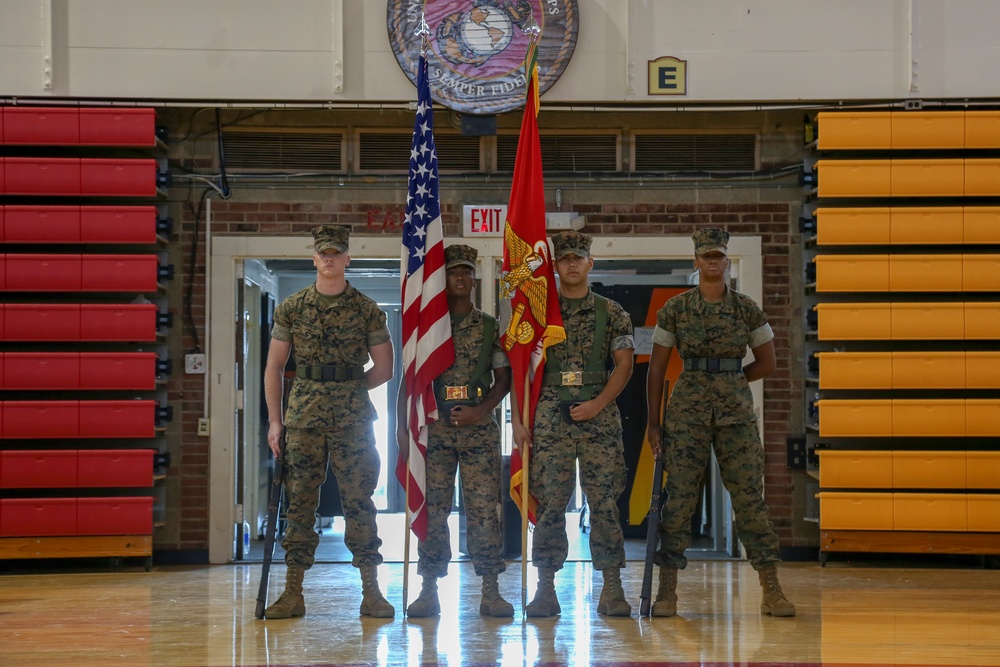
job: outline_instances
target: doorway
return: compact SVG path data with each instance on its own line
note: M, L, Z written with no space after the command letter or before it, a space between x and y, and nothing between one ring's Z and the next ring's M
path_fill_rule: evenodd
M237 494L253 540L259 539L265 532L268 500L266 492L270 484L272 463L267 442L267 414L263 391L263 374L273 321L274 306L290 295L312 284L317 276L311 260L253 258L244 260L244 276L238 302L241 312L242 331L236 332L242 343L237 359L237 382L244 399L240 419L243 447L238 447L237 464L243 483L238 479ZM377 450L382 463L374 500L377 511L402 511L402 501L393 477L391 464L396 458L394 402L401 375L401 363L397 352L393 379L371 391L369 395L378 416L374 426ZM399 341L401 332L401 317L398 261L354 257L345 274L351 285L375 300L386 315L388 327L393 341ZM330 471L321 489L316 528L322 530L331 528L335 517L342 515L336 477Z

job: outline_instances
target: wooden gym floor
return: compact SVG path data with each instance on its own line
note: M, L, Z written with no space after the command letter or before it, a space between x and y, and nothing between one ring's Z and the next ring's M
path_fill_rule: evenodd
M389 562L378 568L383 591L397 608L396 619L359 618L360 586L357 571L346 563L319 563L305 576L307 615L300 619L260 621L254 619L260 564L154 568L150 573L131 565L120 571L48 569L0 575L0 664L4 667L101 666L152 666L513 665L627 666L632 665L1000 665L1000 571L946 562L853 562L841 556L822 568L814 563L785 563L780 568L782 585L800 613L793 619L777 619L759 615L760 590L755 573L745 561L693 561L680 577L678 617L650 619L637 616L643 563L630 561L622 577L634 612L630 618L606 618L595 613L602 578L585 562L570 562L556 577L563 614L554 620L488 619L478 615L479 582L469 562L457 562L440 584L443 612L438 619L404 619L401 614L403 565ZM501 591L518 608L520 603L521 563L513 561L501 578ZM282 588L284 565L277 564L272 570L271 600ZM419 592L419 577L409 577L409 600ZM529 592L534 590L534 568L529 568Z

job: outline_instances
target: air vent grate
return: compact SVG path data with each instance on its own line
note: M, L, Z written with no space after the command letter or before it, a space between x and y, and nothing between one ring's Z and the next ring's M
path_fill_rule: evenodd
M280 171L343 171L343 134L338 132L322 133L311 132L307 133L282 131L223 131L223 146L227 169L244 171L248 170L269 172Z
M362 132L359 137L360 143L359 171L375 171L405 172L408 168L412 139L412 132L400 133L370 133ZM435 132L435 143L439 171L466 172L476 172L481 170L480 157L480 137L467 137L457 134Z
M679 171L754 171L756 167L756 138L754 134L636 134L635 139L635 151L634 170L644 172Z
M619 170L618 149L618 136L614 134L605 135L597 134L551 134L539 136L543 171L576 172L591 172L595 171L612 172ZM497 168L500 173L513 172L519 135L498 135L497 140Z

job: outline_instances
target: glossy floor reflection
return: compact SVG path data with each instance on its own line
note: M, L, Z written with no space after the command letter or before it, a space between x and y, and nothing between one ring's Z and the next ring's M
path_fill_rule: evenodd
M862 567L850 564L782 564L781 582L800 612L794 619L775 619L758 615L760 592L755 573L745 562L694 562L680 575L678 617L652 620L637 617L642 563L630 563L622 579L635 608L632 618L608 619L595 613L601 579L587 563L570 563L556 578L563 614L552 620L493 619L478 616L479 582L469 563L454 564L451 575L440 582L443 612L439 618L378 620L359 617L360 587L356 570L347 564L317 565L306 577L307 617L280 621L256 621L253 616L260 568L256 565L162 568L114 573L13 574L0 577L0 666L15 667L66 665L192 666L281 665L765 665L784 664L1000 665L1000 571L980 569ZM402 597L402 565L386 564L379 569L386 596L399 609ZM518 607L520 600L520 565L514 562L501 579L501 591ZM283 582L284 566L274 567L272 600ZM419 592L419 578L410 576L410 600ZM534 570L530 568L529 591L534 589Z

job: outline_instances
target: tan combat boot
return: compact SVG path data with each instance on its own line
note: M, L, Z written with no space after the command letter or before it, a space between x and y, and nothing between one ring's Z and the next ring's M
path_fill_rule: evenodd
M512 617L514 614L514 607L500 595L497 574L491 574L482 576L482 595L479 613L483 615L495 617Z
M377 578L377 571L375 565L362 565L360 569L363 591L363 597L360 609L360 614L377 618L393 618L395 612L394 608L383 596L379 588Z
M630 616L631 607L625 598L620 575L620 569L616 567L602 569L604 583L598 605L598 613L610 616Z
M535 596L525 609L527 616L541 618L555 616L562 612L555 592L554 583L555 570L544 568L538 568L538 581Z
M417 618L435 616L440 614L440 604L438 596L437 581L436 577L427 575L422 578L422 588L420 594L417 599L408 606L406 612L408 616Z
M265 619L284 619L304 616L306 612L302 590L302 586L305 569L301 566L288 566L286 572L286 580L285 589L279 599L265 609L264 614Z
M761 606L761 613L769 614L775 617L793 617L797 614L793 604L787 600L778 582L776 567L773 563L758 570L759 579L763 590Z
M657 595L651 609L651 615L659 617L668 617L676 615L677 605L677 598L676 591L678 571L677 567L667 566L661 566L659 569L659 574Z

